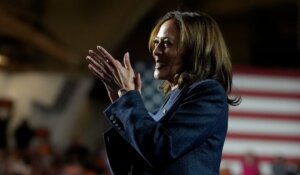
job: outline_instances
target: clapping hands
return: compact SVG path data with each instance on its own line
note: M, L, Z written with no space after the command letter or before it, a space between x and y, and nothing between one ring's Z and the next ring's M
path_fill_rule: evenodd
M96 75L104 84L107 90L110 97L111 101L115 101L118 97L117 92L121 89L128 91L133 90L137 90L141 92L141 81L140 74L135 74L130 62L129 53L125 53L123 60L124 66L102 47L97 45L96 50L89 50L89 53L86 59L88 63L88 67L92 73Z

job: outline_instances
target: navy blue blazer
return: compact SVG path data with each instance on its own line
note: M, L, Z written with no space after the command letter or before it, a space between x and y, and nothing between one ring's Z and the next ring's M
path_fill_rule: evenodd
M173 91L164 106L155 115L150 115L145 107L141 96L138 91L130 91L126 93L107 108L104 112L105 115L111 123L113 127L104 134L107 155L112 172L116 175L125 175L129 174L136 175L215 175L219 174L219 170L223 146L227 131L228 119L228 106L226 93L221 85L215 80L203 80L195 83L180 90Z

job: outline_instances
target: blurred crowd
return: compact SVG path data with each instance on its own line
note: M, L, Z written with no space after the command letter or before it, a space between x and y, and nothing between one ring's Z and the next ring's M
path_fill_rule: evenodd
M34 129L30 127L26 121L24 121L14 130L14 139L15 145L13 149L8 149L5 136L0 138L0 175L109 175L106 160L105 151L100 147L94 151L89 150L81 141L79 138L74 138L67 148L63 151L57 152L54 148L49 139L49 134L47 130L43 128Z
M289 160L283 157L279 156L270 161L270 166L268 170L263 172L261 164L263 161L258 158L255 154L251 153L246 153L248 154L245 154L242 160L240 160L241 169L239 174L237 175L300 175L300 162L296 160ZM220 175L236 175L236 173L234 173L229 165L222 167L221 170Z

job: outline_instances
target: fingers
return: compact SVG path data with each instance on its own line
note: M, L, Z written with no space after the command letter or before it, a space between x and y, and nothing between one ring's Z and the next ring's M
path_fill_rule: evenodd
M112 75L103 68L103 65L102 65L98 63L93 59L89 56L86 57L88 58L86 58L88 62L89 62L88 67L93 74L94 74L98 77L103 81L108 82L106 81L111 81L113 79Z
M98 52L94 52L93 50L89 50L89 56L91 57L87 57L88 62L89 60L93 60L94 63L97 63L102 66L100 67L104 70L106 70L106 72L111 72L112 74L115 70L115 66L110 64L109 63L108 58L107 60L107 56L102 53Z
M116 89L125 88L129 90L131 90L135 89L140 91L141 93L141 79L139 74L135 75L132 67L130 61L129 52L125 53L124 58L124 66L117 60L112 57L103 47L99 46L98 45L96 50L89 50L89 55L85 59L89 62L88 67L92 73L96 75L99 78L106 84L109 89Z
M107 75L106 75L98 70L92 65L89 64L88 67L92 73L96 75L96 76L100 78L100 79L104 84L110 91L113 91L119 88L116 88L116 85L111 76Z
M100 73L108 74L108 72L105 68L103 64L96 61L96 60L89 56L87 56L86 59L88 61L89 65L87 66L92 67L93 67L93 70L95 70L91 72L96 73L97 73L97 75Z
M95 67L94 65L90 64L89 63L88 67L91 72L101 79L101 80L106 78L105 74Z
M104 64L100 63L94 59L89 56L87 56L86 59L88 62L89 63L95 66L95 67L99 67L100 69L104 69L103 65Z
M129 52L126 52L124 56L124 65L127 70L133 71L130 61Z
M141 95L142 83L140 73L137 73L134 79L135 83L135 89L139 91Z
M106 51L103 47L99 46L95 47L97 48L97 54L98 52L100 56L102 56L104 62L108 63L108 64L110 63L115 64L116 60L111 56L111 54Z
M89 56L86 57L87 60L90 64L91 65L90 70L95 74L102 80L108 82L106 81L112 82L116 82L114 83L120 84L118 77L120 66L123 66L118 62L120 61L115 60L103 47L97 46L97 48L95 51L91 50L89 50Z
M101 79L105 78L104 77L104 74L93 66L94 65L89 64L88 67L91 72Z

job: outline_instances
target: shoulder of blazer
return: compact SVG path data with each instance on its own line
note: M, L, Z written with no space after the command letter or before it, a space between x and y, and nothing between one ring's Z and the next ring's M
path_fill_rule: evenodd
M207 80L198 81L188 86L188 89L191 90L201 88L201 89L204 88L204 89L206 88L217 87L222 88L221 84L216 80L212 79L205 79Z
M209 89L213 87L219 88L223 88L222 87L219 82L213 79L205 79L207 80L198 81L194 83L189 85L185 85L182 89L181 91L175 99L175 100L172 106L165 115L166 116L170 114L177 108L181 101L185 98L188 93L194 93L193 91L197 92L197 90L202 89ZM164 122L169 120L169 117L165 117L160 121Z
M184 86L176 99L177 101L181 101L187 94L194 93L199 93L199 89L200 90L204 92L207 90L210 90L215 88L218 89L222 90L223 89L220 83L217 81L213 79L205 79L207 80L198 81L192 84Z

